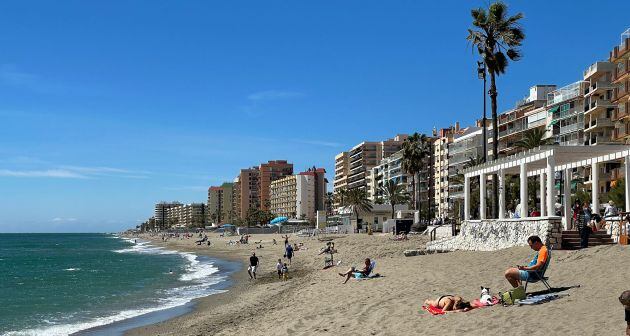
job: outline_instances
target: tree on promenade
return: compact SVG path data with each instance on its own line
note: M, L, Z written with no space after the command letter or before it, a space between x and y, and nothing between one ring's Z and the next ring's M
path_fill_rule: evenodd
M526 132L523 138L515 143L515 146L521 149L527 150L532 149L549 144L549 139L545 139L545 133L546 133L544 129L533 129Z
M357 229L361 228L360 227L360 212L370 212L373 207L371 202L366 191L362 189L357 188L346 191L346 205L351 207L354 214L355 214L357 222Z
M402 161L401 165L404 172L412 176L412 192L411 197L413 209L418 211L418 200L416 186L416 177L426 166L426 159L430 157L431 153L431 147L429 139L425 134L418 134L417 132L404 140L402 148Z
M468 30L467 40L471 42L473 49L477 51L481 57L490 76L490 89L488 93L491 99L491 108L493 135L493 160L498 159L498 143L497 98L498 94L495 77L505 73L509 60L517 61L521 58L520 47L525 37L523 30L519 22L523 17L522 12L509 17L507 5L500 1L491 4L488 9L478 8L471 10L473 28ZM498 211L498 186L497 175L493 173L493 213L496 218Z
M394 219L395 209L395 205L399 204L403 204L409 201L410 197L405 185L401 184L397 184L394 180L388 180L381 188L382 197L385 203L391 204L391 218Z

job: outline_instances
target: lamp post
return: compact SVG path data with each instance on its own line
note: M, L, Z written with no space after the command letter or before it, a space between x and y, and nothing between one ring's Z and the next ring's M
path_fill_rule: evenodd
M487 120L486 113L486 67L484 62L478 60L478 78L483 80L483 116L482 120L483 134L483 156L484 162L487 162L487 128L486 124ZM493 139L493 141L497 141L497 139Z

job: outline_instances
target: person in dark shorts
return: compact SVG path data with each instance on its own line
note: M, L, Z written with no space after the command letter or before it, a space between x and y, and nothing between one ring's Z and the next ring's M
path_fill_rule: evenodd
M626 326L626 335L630 336L630 290L626 290L620 295L619 299L620 303L624 306Z
M250 258L250 264L248 268L248 273L250 277L250 279L256 279L256 271L259 261L258 257L256 257L255 253L252 253L252 255Z
M291 260L293 256L294 251L293 247L289 244L286 245L285 255L288 260L289 260L289 264L291 264Z

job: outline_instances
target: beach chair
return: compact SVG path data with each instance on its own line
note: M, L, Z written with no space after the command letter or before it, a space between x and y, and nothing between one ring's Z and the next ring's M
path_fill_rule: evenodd
M370 266L369 273L365 276L357 276L355 273L355 279L358 280L362 280L376 278L380 277L380 274L376 273L374 273L374 270L376 266L376 261L372 260Z
M548 248L548 257L545 263L541 269L533 271L528 271L536 275L537 279L530 279L526 280L524 288L525 292L527 289L528 283L531 283L542 282L547 289L551 292L552 288L549 284L548 282L549 278L545 276L545 273L550 263L552 255L552 248L550 245Z

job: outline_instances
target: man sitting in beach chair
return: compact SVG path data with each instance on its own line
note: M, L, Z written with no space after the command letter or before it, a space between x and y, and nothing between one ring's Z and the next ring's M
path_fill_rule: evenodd
M544 276L546 270L549 263L550 256L547 248L543 243L539 236L530 236L528 239L528 244L530 248L537 252L536 256L533 259L527 266L518 266L514 268L510 268L505 271L505 277L512 286L512 287L516 288L522 285L522 281L531 282L535 282L542 281L548 289L550 288Z
M361 270L357 270L354 266L350 268L347 272L343 273L339 273L340 276L345 277L346 277L345 281L343 282L344 284L353 276L358 279L362 279L370 277L371 271L372 273L374 266L375 268L375 262L370 260L370 258L366 258L364 264L364 268Z

